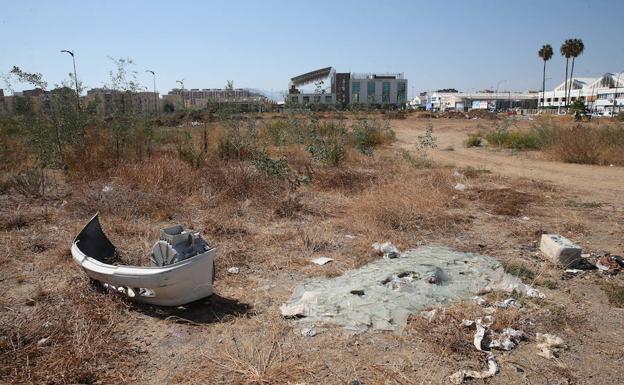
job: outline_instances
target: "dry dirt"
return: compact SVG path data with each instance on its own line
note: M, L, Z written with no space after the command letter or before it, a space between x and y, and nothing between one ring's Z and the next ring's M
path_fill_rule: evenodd
M346 170L317 175L323 180L302 191L303 208L298 216L284 217L259 209L251 199L233 202L228 207L211 207L209 197L199 194L162 218L152 219L142 215L102 216L103 227L117 245L129 251L147 250L156 239L158 228L176 221L203 230L218 249L215 296L177 309L140 306L118 299L111 300L85 279L68 254L71 239L89 217L75 206L90 203L77 198L73 187L61 181L56 192L59 198L45 204L6 192L0 195L2 227L0 234L0 285L4 291L0 313L0 383L285 384L443 384L458 369L483 369L486 358L472 348L471 334L461 330L460 319L479 315L482 309L468 303L451 304L448 318L430 326L415 318L403 333L368 332L355 335L331 326L312 337L303 337L295 321L282 319L278 308L303 279L314 276L335 276L377 257L370 253L370 242L390 240L403 249L425 244L440 245L493 256L505 263L522 264L535 274L525 280L547 294L544 300L523 298L522 310L498 310L498 327L517 326L525 330L530 338L513 351L496 353L501 372L487 381L474 380L469 383L510 384L623 384L624 309L611 305L602 288L606 283L624 284L624 273L611 278L592 271L570 279L539 256L536 244L541 233L561 233L591 252L624 253L624 168L571 165L544 160L542 155L464 148L462 142L483 120L432 120L439 148L430 152L434 161L451 166L420 169L408 165L387 169L361 158ZM416 142L430 121L412 118L390 121L397 134L397 143L374 156L392 159L402 148L417 157ZM553 361L538 356L534 338L537 332L558 334L568 345ZM310 259L330 255L335 261L323 267L310 264ZM97 195L106 180L80 187ZM457 181L468 186L464 193L452 189ZM65 365L81 364L81 371L73 374ZM240 274L227 274L229 266L240 266ZM494 293L488 300L505 297ZM492 173L474 172L482 167ZM456 169L464 176L451 176ZM36 342L49 337L40 347Z

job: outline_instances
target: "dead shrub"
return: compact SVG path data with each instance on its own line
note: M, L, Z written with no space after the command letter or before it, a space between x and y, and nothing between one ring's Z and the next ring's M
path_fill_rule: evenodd
M388 231L411 232L438 230L447 230L455 226L458 219L447 210L451 207L453 193L452 183L448 170L434 169L421 172L403 173L400 178L392 179L385 183L379 184L367 190L355 199L352 209L355 224L362 227L362 232L379 231L386 235Z
M517 216L525 209L527 205L536 198L530 194L519 191L509 188L497 188L493 189L477 189L475 198L489 206L491 212L498 215Z
M356 191L360 191L374 185L379 176L372 170L365 170L346 167L342 168L323 167L315 170L314 175L313 185L322 190L333 190Z

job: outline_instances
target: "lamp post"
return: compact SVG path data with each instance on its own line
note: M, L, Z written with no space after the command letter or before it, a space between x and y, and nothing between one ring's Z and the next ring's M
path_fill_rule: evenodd
M181 86L181 90L182 90L181 94L183 105L183 109L185 109L186 105L185 101L184 88L184 80L186 79L181 79L183 80L176 80L176 83L179 83Z
M497 83L495 94L495 110L498 110L497 106L498 104L498 93L500 84L501 84L507 81L506 80L502 80Z
M79 90L77 76L75 58L74 52L69 50L62 50L59 52L64 53L62 52L67 53L72 56L74 75L75 85L76 91L77 105L79 112L81 109L79 95Z
M156 92L156 83L155 72L152 70L146 70L145 72L151 73L153 76L153 88L155 103L155 114L158 115L159 111L158 100L158 96Z

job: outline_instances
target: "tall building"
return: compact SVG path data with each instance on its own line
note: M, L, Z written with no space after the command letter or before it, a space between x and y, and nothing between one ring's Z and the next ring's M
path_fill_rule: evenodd
M287 99L289 103L302 105L313 104L336 104L344 106L351 104L367 104L379 106L403 106L407 101L407 80L402 73L337 73L333 67L326 67L291 78ZM316 89L312 92L301 92L299 87L314 83ZM326 79L330 80L330 88L324 88Z

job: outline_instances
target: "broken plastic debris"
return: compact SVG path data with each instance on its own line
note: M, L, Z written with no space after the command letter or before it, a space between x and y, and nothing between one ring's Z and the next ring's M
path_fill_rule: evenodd
M495 348L507 351L515 348L520 342L526 338L524 332L511 328L505 328L500 334L492 333L491 338L489 345L490 348Z
M398 257L400 252L399 251L393 244L389 242L381 243L376 242L372 244L373 249L378 253L386 258L393 259Z
M487 302L483 297L479 296L475 296L474 298L473 296L473 301L478 305L482 306L486 304Z
M107 193L113 190L112 186L106 185L102 188L102 192L105 193Z
M324 265L332 261L333 261L333 259L328 257L321 257L319 258L313 259L311 262L318 265Z
M315 329L313 328L304 328L303 330L302 328L301 334L306 337L314 337L317 333Z
M506 308L520 306L514 298L508 298L503 301L497 302L496 301L495 306L502 308Z
M373 262L334 278L315 278L309 279L295 289L290 299L280 307L283 316L300 318L298 322L309 326L329 323L341 326L351 330L363 331L369 328L399 331L404 327L410 314L417 314L424 308L454 300L471 299L479 289L486 287L509 291L527 292L527 287L515 277L508 276L497 261L490 257L469 253L464 253L441 247L421 247L414 250L407 251L394 260L382 259ZM426 279L439 268L446 278L441 280L439 284L429 284ZM362 290L366 295L354 295L350 292Z
M563 339L555 335L549 334L536 333L536 337L537 347L541 350L537 354L545 358L550 359L555 358L555 353L559 352L565 345Z
M116 253L116 249L102 230L97 213L87 224L74 240L71 247L73 260L80 265L89 277L102 283L108 289L128 296L137 301L157 305L176 306L188 303L212 294L212 285L214 274L214 261L215 249L211 247L195 232L187 230L179 225L161 230L161 240L155 244L150 257L152 266L146 267L109 264Z
M496 359L494 355L490 353L487 357L488 369L483 371L465 370L461 370L451 375L449 379L451 383L458 385L463 383L466 379L471 378L481 379L486 378L492 377L498 373L498 365Z
M457 183L454 187L455 190L461 191L465 191L466 187L465 185L461 183Z
M604 275L615 275L619 272L621 268L620 264L617 259L608 254L597 259L596 266Z
M231 267L227 269L227 272L231 274L239 274L240 272L240 268L238 267Z

